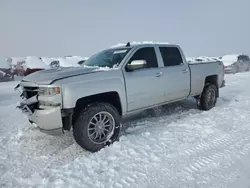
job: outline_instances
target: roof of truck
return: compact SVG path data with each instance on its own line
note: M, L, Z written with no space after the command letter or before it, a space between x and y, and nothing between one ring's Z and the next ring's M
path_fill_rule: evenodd
M140 42L132 41L134 42L120 43L119 43L115 45L111 46L111 48L124 47L138 46L142 45L153 44L159 44L172 45L166 42L160 42L146 41Z

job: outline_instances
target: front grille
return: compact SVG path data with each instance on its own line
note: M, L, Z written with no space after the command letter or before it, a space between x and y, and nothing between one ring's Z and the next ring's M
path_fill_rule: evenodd
M23 94L26 99L28 99L34 96L38 95L39 88L37 87L29 87L25 86L24 88L23 86ZM33 103L35 104L32 104L28 106L32 112L32 114L35 110L36 109L38 108L38 103Z
M39 88L37 87L23 87L23 94L27 99L37 95L39 90Z

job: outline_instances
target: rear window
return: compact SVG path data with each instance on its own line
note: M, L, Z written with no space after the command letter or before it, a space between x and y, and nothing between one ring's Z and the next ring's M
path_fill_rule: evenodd
M160 51L161 54L163 59L164 65L165 67L170 66L176 66L182 64L183 62L179 49L176 47L159 47Z

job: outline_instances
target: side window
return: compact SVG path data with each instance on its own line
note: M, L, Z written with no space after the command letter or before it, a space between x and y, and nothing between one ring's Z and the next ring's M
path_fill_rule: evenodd
M182 64L183 62L179 49L175 47L159 47L160 51L161 54L163 59L164 65L165 67L170 66L176 66Z
M243 61L244 60L244 56L243 55L239 55L238 57L238 61Z
M142 48L136 51L132 57L129 61L128 63L129 65L132 61L137 60L145 60L146 62L146 64L144 68L153 68L158 67L158 64L155 51L154 47L144 47L146 48Z

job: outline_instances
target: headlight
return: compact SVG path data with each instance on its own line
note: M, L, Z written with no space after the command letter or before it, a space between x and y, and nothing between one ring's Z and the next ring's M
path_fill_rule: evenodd
M60 94L60 87L39 87L39 91L38 94L44 96L52 96L58 94Z

